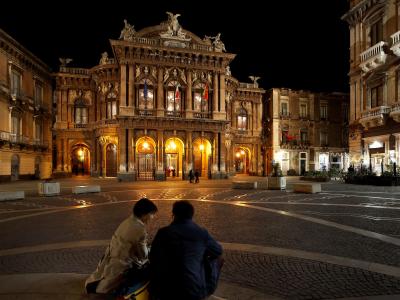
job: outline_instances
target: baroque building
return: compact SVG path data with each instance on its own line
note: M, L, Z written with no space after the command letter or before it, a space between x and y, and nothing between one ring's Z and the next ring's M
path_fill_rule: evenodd
M290 169L293 174L303 174L307 171L328 170L332 168L343 169L348 167L348 122L349 100L347 94L337 93L314 93L306 91L298 91L282 88L274 88L267 91L266 113L268 117L266 124L266 131L269 137L267 146L268 160L280 164L284 176Z
M39 178L47 178L51 177L52 167L51 155L52 139L51 131L52 121L51 115L52 109L52 90L51 73L49 67L5 32L0 29L0 181Z
M380 175L382 167L387 168L394 162L399 162L400 133L400 78L399 74L400 38L400 21L399 17L400 3L395 0L349 0L350 10L341 18L349 23L350 37L350 122L349 143L351 162L357 166L366 165L374 172Z
M257 77L252 77L252 83L241 83L231 75L229 65L236 55L227 52L219 36L201 38L181 27L178 20L179 15L168 13L168 20L160 24L137 31L126 20L119 39L110 40L113 57L104 52L98 65L89 69L68 67L69 59L62 59L59 71L53 74L55 81L56 120L54 126L56 153L54 168L55 174L89 174L93 176L117 177L121 180L162 180L168 177L186 178L190 170L199 171L201 175L210 178L224 178L237 173L259 175L263 174L262 130L263 106L262 101L265 91L258 87Z

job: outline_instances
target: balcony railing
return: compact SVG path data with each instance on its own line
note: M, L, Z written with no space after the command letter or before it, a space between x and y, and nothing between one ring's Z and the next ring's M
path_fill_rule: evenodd
M75 123L74 126L74 128L87 128L90 126L87 124L79 123Z
M60 72L63 73L67 73L79 75L89 75L89 69L81 68L76 68L70 67L60 66Z
M236 132L238 134L243 135L247 135L248 134L248 130L240 128L238 128Z
M210 112L193 112L193 118L203 119L207 119L210 118L211 114Z
M36 139L38 138L32 139L23 135L17 135L19 134L4 131L0 131L0 141L4 142L8 142L12 144L18 144L28 146L38 146L42 148L47 148L48 146L48 142L41 139Z
M380 126L384 125L389 114L391 110L391 108L387 106L380 106L368 110L361 113L360 123L366 128Z
M392 47L390 48L396 56L400 56L400 31L399 31L392 35L391 34L392 42Z
M137 115L142 116L154 116L155 114L155 110L153 109L137 109Z
M182 112L180 111L172 111L166 110L165 112L165 116L169 117L173 117L180 118L182 117Z
M386 61L387 54L385 52L385 48L388 44L385 42L381 41L360 54L361 59L361 63L360 66L364 72L367 72L379 66L384 64Z
M280 112L280 118L285 119L287 119L291 117L291 116L290 112Z

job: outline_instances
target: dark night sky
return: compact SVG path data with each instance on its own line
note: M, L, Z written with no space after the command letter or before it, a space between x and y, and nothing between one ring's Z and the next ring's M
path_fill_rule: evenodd
M260 82L263 88L280 87L318 91L333 91L348 92L348 60L349 36L347 24L339 18L346 12L348 7L347 0L298 0L242 1L242 5L234 1L178 1L166 0L158 2L146 0L132 0L128 2L114 0L103 4L83 0L79 1L54 1L53 5L46 4L42 1L30 1L25 3L15 0L2 3L0 13L0 27L40 58L51 66L54 71L58 69L58 57L70 57L74 59L73 66L82 67L91 67L98 63L102 51L110 51L109 39L117 39L123 26L123 19L134 25L137 31L145 27L156 25L167 19L166 11L181 14L179 21L183 28L197 34L202 38L205 34L214 36L219 32L228 52L238 54L231 65L232 74L241 81L249 82L248 75L262 76Z

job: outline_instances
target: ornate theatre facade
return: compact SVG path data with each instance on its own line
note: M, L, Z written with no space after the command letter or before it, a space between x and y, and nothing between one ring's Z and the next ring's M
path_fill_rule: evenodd
M214 37L206 36L202 39L181 27L177 16L168 12L168 20L159 25L148 27L136 32L133 26L126 22L119 39L110 41L113 54L111 58L106 52L102 54L99 64L90 69L68 67L69 59L63 59L59 71L55 73L56 119L54 126L56 153L54 172L62 174L89 174L93 176L117 177L121 180L162 180L168 177L186 178L190 170L197 171L206 178L225 178L236 173L262 175L266 163L262 145L263 96L265 91L257 86L257 77L252 77L253 83L241 83L231 75L229 65L236 55L227 52L219 34Z

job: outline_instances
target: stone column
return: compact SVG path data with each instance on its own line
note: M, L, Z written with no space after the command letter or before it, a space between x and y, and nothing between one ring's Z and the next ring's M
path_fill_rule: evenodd
M226 163L227 159L226 150L226 143L225 134L226 133L222 132L217 134L221 135L220 136L220 142L218 146L219 146L220 150L220 155L219 159L220 167L220 179L225 178L227 177L226 170Z
M158 129L157 134L157 155L156 164L157 162L155 178L157 180L165 180L166 178L164 168L165 168L164 163L164 140L163 131Z
M260 104L257 104L258 121L257 122L257 130L260 131L262 130L262 124L263 112L263 108L262 103L258 103Z
M127 152L127 145L129 145L129 133L128 129L124 128L119 128L118 132L119 148L119 164L117 176L119 180L124 181L134 181L136 178L134 173L129 171L129 168L126 154ZM129 159L129 154L128 157Z
M120 106L125 107L126 107L126 65L122 63L120 68L121 72L120 77L121 75L120 82Z
M97 152L97 156L96 158L97 162L96 167L98 177L99 176L103 176L102 168L103 164L102 160L103 158L103 156L101 150L101 145L98 140L97 138L96 141L95 147Z
M61 103L62 101L61 117L61 121L66 122L71 121L69 120L68 119L67 109L68 105L68 97L67 90L62 90L61 92L62 98Z
M218 146L219 148L218 141L218 133L216 132L214 132L213 136L212 155L212 163L211 174L211 178L214 179L218 178L219 174L218 165L218 158L219 160L218 153Z
M130 66L129 64L129 95L128 100L129 102L127 106L131 107L131 109L134 113L135 109L136 102L135 91L135 70L135 66L131 64Z
M190 131L186 131L185 154L186 153L186 173L187 175L192 168L192 171L194 167L193 164L193 157L192 138L192 132Z
M59 172L63 171L63 161L62 163L63 155L63 143L61 138L57 138L56 142L57 146L57 167L56 165L57 172Z
M135 156L135 152L133 151L135 143L135 136L134 129L129 129L128 136L128 169L130 173L136 173Z
M215 116L218 111L218 95L219 91L218 86L218 74L216 73L214 73L213 94L213 115L215 119Z
M188 70L187 73L187 80L186 99L186 118L191 118L193 117L192 98L192 75L191 70Z
M163 68L159 66L158 71L157 92L157 116L164 116L164 95L163 76Z
M70 162L68 153L69 153L68 145L68 141L67 138L64 138L63 141L63 156L64 168L63 166L64 172L70 172Z
M220 91L220 99L219 97L220 105L220 109L219 111L225 115L225 92L226 94L225 85L225 75L226 74L222 73L218 76L220 76L220 88L219 93Z

